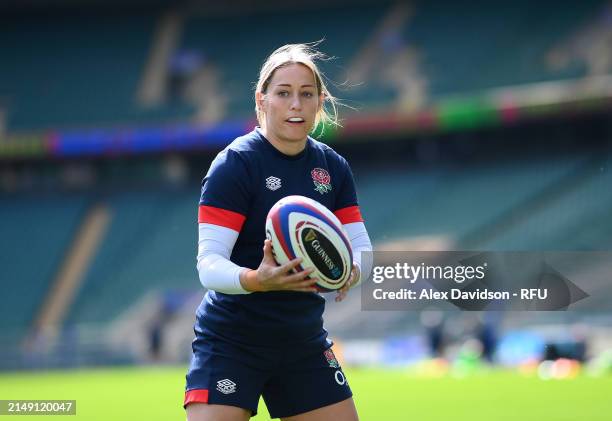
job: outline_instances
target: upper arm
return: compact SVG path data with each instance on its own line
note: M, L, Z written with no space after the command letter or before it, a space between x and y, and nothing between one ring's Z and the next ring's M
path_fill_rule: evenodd
M238 153L232 150L225 150L215 158L208 172L204 178L202 184L198 215L198 222L217 225L240 232L248 213L251 192L247 165L241 158Z
M354 179L352 171L349 165L345 159L339 156L338 156L340 168L339 172L342 176L338 191L336 197L334 212L342 224L346 224L358 222L363 222L363 218L359 206Z

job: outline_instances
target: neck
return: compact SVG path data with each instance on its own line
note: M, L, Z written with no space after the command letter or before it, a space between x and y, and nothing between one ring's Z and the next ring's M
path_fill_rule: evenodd
M294 156L299 154L305 149L307 138L299 141L291 141L283 140L277 137L264 128L261 128L262 133L267 140L278 150L282 153L289 156Z

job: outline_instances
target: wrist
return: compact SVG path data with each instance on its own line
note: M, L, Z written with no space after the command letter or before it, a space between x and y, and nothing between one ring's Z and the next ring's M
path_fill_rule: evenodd
M257 278L257 271L250 269L244 269L240 274L239 280L243 288L247 291L251 292L255 292L262 291L261 286Z

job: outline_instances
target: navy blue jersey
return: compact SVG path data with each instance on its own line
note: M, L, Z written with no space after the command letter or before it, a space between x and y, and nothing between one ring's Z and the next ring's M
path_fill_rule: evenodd
M257 269L263 257L266 216L272 206L280 199L289 195L300 195L312 198L329 208L344 224L362 221L358 205L352 172L346 160L326 145L309 137L304 150L298 155L288 156L274 148L258 129L238 138L217 155L203 181L199 209L199 222L223 226L240 232L229 260L240 266ZM209 290L197 311L199 323L219 335L233 341L258 345L300 344L317 344L325 342L327 334L323 327L322 317L325 300L316 293L277 291L232 295Z

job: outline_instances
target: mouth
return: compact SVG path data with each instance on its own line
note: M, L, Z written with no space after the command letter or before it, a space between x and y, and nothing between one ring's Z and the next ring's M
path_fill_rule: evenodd
M303 118L299 117L292 117L286 120L285 121L291 125L297 126L301 125L305 123L305 121Z

